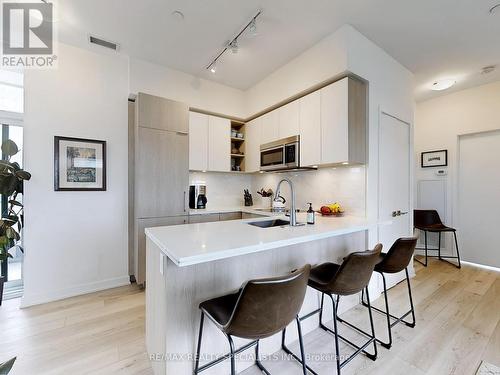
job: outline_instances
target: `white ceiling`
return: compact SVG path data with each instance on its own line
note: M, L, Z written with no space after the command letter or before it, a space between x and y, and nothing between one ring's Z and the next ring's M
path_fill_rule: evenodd
M245 90L344 24L348 22L416 74L416 100L426 99L438 94L429 90L429 86L435 79L451 77L457 79L457 85L448 92L500 79L500 13L490 16L489 9L500 0L425 0L413 1L391 0L245 0L54 0L58 9L59 38L68 43L86 47L88 32L119 43L123 53ZM224 46L252 17L260 8L264 11L258 22L258 36L252 38L247 36L240 38L240 52L236 54L227 53L222 59L216 74L212 75L205 68ZM498 70L488 75L480 75L482 66L499 64ZM181 22L170 15L175 10L183 11L185 19Z

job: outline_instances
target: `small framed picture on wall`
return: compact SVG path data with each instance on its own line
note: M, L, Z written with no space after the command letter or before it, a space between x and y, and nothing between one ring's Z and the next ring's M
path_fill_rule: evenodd
M421 152L421 168L439 167L444 167L448 165L448 154L447 150L436 150L438 151Z
M55 136L54 139L54 191L106 191L106 141Z

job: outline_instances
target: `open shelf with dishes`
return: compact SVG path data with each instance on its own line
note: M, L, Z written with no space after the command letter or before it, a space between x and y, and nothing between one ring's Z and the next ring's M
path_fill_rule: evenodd
M231 134L230 138L231 146L231 171L236 172L245 172L245 123L240 122L232 120L231 123Z

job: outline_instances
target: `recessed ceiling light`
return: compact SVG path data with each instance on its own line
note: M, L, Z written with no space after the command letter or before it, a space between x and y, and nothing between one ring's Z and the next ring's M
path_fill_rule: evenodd
M499 14L500 12L500 3L495 5L491 8L490 7L489 13L493 15L494 14Z
M456 82L454 79L445 79L437 81L436 81L432 84L431 89L435 91L440 91L445 90L453 86Z

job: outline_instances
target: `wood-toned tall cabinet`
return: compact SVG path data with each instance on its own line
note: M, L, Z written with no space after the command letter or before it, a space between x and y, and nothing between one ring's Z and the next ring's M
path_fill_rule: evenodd
M129 143L129 153L134 156L129 161L129 208L132 212L129 216L129 230L133 232L132 240L133 256L133 274L138 284L143 285L145 281L146 263L146 240L144 232L145 228L155 226L184 224L188 222L188 204L187 200L189 180L189 109L187 104L182 103L151 95L139 93L134 106L134 122L129 131L129 136L134 138Z

